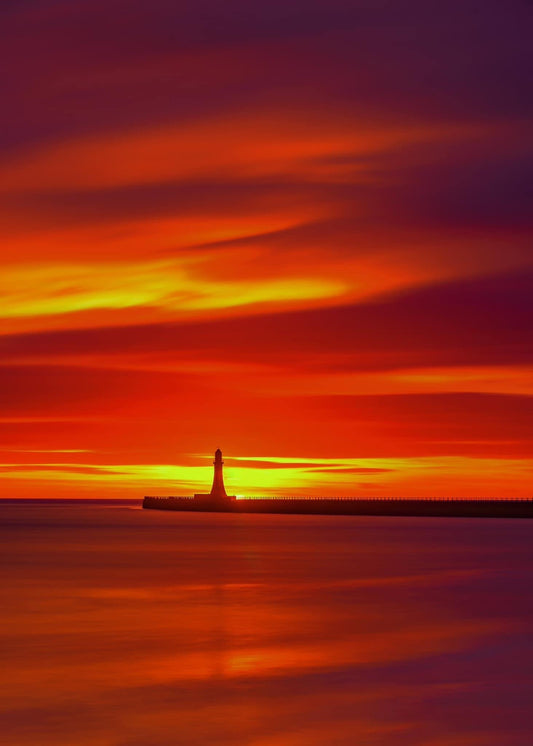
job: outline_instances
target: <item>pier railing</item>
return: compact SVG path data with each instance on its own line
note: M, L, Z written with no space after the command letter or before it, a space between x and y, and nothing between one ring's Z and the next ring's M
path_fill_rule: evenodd
M533 503L533 497L517 497L505 498L488 496L478 497L408 497L388 496L380 497L372 496L368 497L342 496L314 496L310 497L302 496L274 496L270 495L264 496L241 496L237 496L237 501L250 500L289 501L338 501L361 502L409 502L413 501L424 502L513 502ZM145 496L152 500L195 500L194 496L189 495L185 496Z

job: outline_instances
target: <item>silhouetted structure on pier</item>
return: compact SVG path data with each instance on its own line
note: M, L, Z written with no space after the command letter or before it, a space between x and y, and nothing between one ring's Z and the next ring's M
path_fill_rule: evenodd
M222 451L218 448L215 453L213 483L210 493L198 493L191 497L158 497L145 496L142 507L150 509L202 512L269 513L331 515L368 515L401 516L533 518L533 499L499 499L481 498L477 499L445 498L374 498L312 497L308 498L288 497L244 497L228 496L224 487Z
M225 489L223 477L223 462L221 449L219 447L215 452L213 483L210 493L203 494L199 493L195 494L193 500L207 510L211 507L216 510L224 510L237 499L235 496L228 496Z

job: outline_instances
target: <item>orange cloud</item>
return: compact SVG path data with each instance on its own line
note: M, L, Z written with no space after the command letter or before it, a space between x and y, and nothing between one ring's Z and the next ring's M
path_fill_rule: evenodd
M308 111L296 112L286 115L269 112L260 112L214 118L189 125L148 128L136 131L124 131L48 145L18 156L0 168L0 178L9 191L40 188L51 189L92 189L180 180L209 176L213 178L242 179L283 175L291 179L330 179L345 181L347 172L351 180L358 174L366 180L364 163L357 167L354 160L348 171L342 159L335 163L335 157L348 154L353 159L415 142L448 140L479 134L479 128L473 125L377 127L344 121L333 113L309 117ZM334 158L328 163L323 160L330 156Z

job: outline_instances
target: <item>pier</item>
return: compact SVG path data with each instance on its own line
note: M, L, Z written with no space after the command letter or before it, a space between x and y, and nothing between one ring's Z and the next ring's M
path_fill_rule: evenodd
M146 509L204 512L255 513L327 515L407 516L448 517L525 518L533 518L533 499L508 499L488 498L472 499L450 498L355 498L241 497L232 503L227 505L200 503L193 497L172 497L146 496L142 505Z

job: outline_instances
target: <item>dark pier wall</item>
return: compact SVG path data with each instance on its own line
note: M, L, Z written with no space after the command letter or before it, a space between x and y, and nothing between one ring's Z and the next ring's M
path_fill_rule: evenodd
M170 510L204 512L263 513L333 515L417 516L454 517L533 518L533 499L474 499L470 500L452 499L411 499L393 498L373 499L315 498L302 499L296 498L245 498L224 502L201 503L189 497L145 497L143 503L145 509Z

